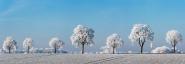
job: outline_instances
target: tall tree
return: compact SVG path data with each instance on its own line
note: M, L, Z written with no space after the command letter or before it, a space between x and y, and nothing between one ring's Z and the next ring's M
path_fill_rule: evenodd
M50 40L49 45L50 47L54 49L54 53L57 53L57 50L62 47L64 46L64 42L59 39L60 38L54 37Z
M182 37L181 33L176 30L171 30L167 32L166 35L166 41L170 44L171 44L173 48L173 52L175 53L176 51L176 47L177 43L182 41Z
M3 46L3 50L4 50L9 53L11 53L11 51L16 51L16 41L11 38L13 37L6 37L6 39L4 41Z
M121 37L119 36L121 35L119 35L115 33L116 34L113 34L107 37L107 39L106 43L108 47L112 48L112 53L114 54L117 47L120 47L123 43L123 41Z
M145 24L136 24L132 27L134 28L131 30L130 36L129 34L129 39L133 42L137 42L139 44L140 48L140 53L143 53L143 47L146 41L153 41L154 35L154 33L151 29L149 25Z
M27 53L29 53L31 48L32 48L33 44L33 42L32 38L25 38L25 40L23 42L23 48L25 48Z
M84 54L84 51L85 45L89 45L94 44L93 40L94 34L94 30L88 27L81 25L76 25L78 26L74 28L73 33L71 37L72 44L78 47L81 47L81 53Z

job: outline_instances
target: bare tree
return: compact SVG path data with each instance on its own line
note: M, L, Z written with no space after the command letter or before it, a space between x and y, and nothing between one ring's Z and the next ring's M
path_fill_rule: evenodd
M94 44L93 40L94 34L94 30L88 27L82 25L78 25L76 26L78 27L74 28L73 33L71 37L72 44L78 47L81 47L82 48L81 53L84 54L84 51L85 45L90 45Z
M54 49L54 53L57 53L57 50L62 47L63 47L64 44L63 41L62 42L59 38L55 37L51 39L49 43L49 46Z
M137 42L139 44L140 48L140 53L143 53L143 47L146 41L153 41L154 35L154 33L151 29L149 25L145 24L136 24L133 26L133 30L132 28L129 38L132 42Z
M23 48L25 48L27 52L28 53L29 53L31 48L32 48L33 44L33 42L32 38L25 38L25 40L23 42Z
M176 30L171 30L167 32L166 35L166 41L170 44L171 44L173 48L173 52L176 53L176 47L177 43L182 41L182 37L181 33Z

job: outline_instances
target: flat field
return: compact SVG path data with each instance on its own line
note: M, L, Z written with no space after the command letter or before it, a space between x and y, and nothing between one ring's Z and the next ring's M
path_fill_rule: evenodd
M185 62L185 54L82 54L84 55L80 54L0 54L0 64L184 64Z

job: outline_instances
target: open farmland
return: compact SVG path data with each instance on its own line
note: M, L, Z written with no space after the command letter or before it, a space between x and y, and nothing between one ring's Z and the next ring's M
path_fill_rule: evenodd
M181 64L185 63L185 55L183 54L113 54L83 54L85 55L77 54L1 54L0 57L0 64Z

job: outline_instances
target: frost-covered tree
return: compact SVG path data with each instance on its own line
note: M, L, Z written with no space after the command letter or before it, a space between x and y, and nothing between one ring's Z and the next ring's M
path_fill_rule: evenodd
M169 47L163 46L162 47L158 47L151 51L153 52L150 53L171 53L171 49Z
M11 51L16 51L16 44L17 44L15 40L12 39L12 37L6 37L6 39L4 41L3 46L3 50L4 50L9 53L11 53Z
M31 48L32 48L33 44L33 42L32 38L25 38L25 40L23 42L23 48L25 48L27 52L28 53L29 53Z
M136 24L133 26L133 30L132 28L131 32L129 36L129 39L133 42L137 42L139 44L140 48L140 53L144 52L143 51L143 47L146 41L153 41L154 35L154 33L151 29L149 25L145 24Z
M177 43L182 41L182 37L181 33L176 30L171 30L167 32L166 35L166 41L170 44L171 44L173 48L173 52L175 53L176 52L176 48L175 50Z
M62 47L64 46L64 42L59 39L60 38L54 37L50 40L49 45L50 47L54 49L54 53L57 53L57 50Z
M114 54L115 53L115 49L118 47L120 47L123 43L123 41L121 37L119 37L121 36L115 33L107 37L106 45L111 48L112 48L112 53Z
M85 45L90 45L94 44L93 40L94 34L94 30L88 27L81 25L76 25L78 26L74 28L73 33L71 37L72 44L78 47L81 47L81 53L84 54L84 49Z

